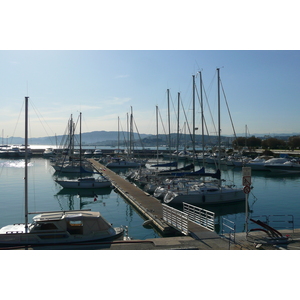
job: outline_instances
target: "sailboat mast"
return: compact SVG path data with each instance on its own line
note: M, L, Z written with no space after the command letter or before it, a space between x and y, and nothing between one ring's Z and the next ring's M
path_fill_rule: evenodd
M133 126L133 110L131 105L130 123L130 156L132 157L134 150L134 141Z
M205 166L204 151L205 148L204 143L204 115L203 100L203 96L202 92L203 88L202 76L202 72L201 71L199 72L200 76L200 94L201 110L201 115L202 131L202 157L203 167Z
M80 161L80 172L81 170L81 166L82 162L81 164L82 158L82 153L81 155L82 151L82 135L81 133L82 129L81 125L82 127L82 121L81 116L82 118L82 114L80 111L80 154L79 152L80 158L79 157Z
M25 181L25 233L29 232L28 231L28 162L27 164L28 158L28 98L30 97L25 97L25 173L24 177Z
M179 116L180 118L180 92L178 92L178 110L177 125L177 148L176 146L177 150L176 148L177 152L176 150L177 156L177 163L178 165L178 161L179 147L179 135L180 127L179 123L180 119Z
M192 75L193 79L193 158L194 172L195 170L195 75Z
M220 168L221 150L221 128L220 107L220 70L221 69L217 68L218 92L218 147L219 151L218 158L218 168Z
M119 156L120 152L119 150L120 148L119 149L120 144L119 146L120 135L120 131L119 124L120 123L119 116L118 117L118 138L117 147L118 151L117 149L118 153Z
M158 163L158 159L159 155L158 150L159 152L158 145L158 106L156 106L156 136L157 136L156 140L157 146L156 144L157 150L157 165Z
M169 89L167 89L167 96L168 112L168 144L170 156L171 156L171 136L170 121L170 104L169 93Z

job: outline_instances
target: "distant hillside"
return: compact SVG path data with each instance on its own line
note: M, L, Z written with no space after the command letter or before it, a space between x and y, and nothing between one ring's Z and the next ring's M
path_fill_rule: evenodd
M118 141L118 131L92 131L94 132L82 133L82 144L94 145L101 144L104 142ZM60 145L64 137L65 136L59 135L57 136L44 137L34 138L29 138L29 144L36 145ZM8 144L24 144L24 138L16 137L10 137L7 141ZM120 141L123 141L128 138L127 133L120 132ZM146 134L140 134L140 139L150 136ZM75 141L79 142L79 135L75 133ZM138 140L139 136L137 133L134 133L134 139Z
M117 146L118 140L118 131L94 131L92 132L82 133L82 145ZM135 146L141 146L140 140L142 140L142 146L147 147L153 147L157 145L168 145L169 141L168 136L164 134L160 134L157 139L157 135L142 134L134 133ZM60 146L65 140L65 136L59 135L61 136L56 136L33 138L29 138L29 144L34 145L56 145ZM263 139L273 137L280 139L287 140L289 136L300 135L292 132L292 134L279 134L259 135L251 134L247 137L255 136ZM191 137L189 134L180 134L180 145L190 147L192 146ZM16 137L11 137L4 140L4 143L13 144L24 144L24 138ZM204 142L206 146L217 144L217 136L210 136L204 135ZM129 137L127 132L120 132L119 136L120 140L120 146L127 146ZM222 136L221 141L223 144L230 145L235 138L232 136ZM177 141L177 134L173 133L171 135L171 146L175 148ZM202 145L202 135L196 135L196 146ZM79 135L75 134L75 144L79 145ZM237 134L237 136L246 136L242 134Z

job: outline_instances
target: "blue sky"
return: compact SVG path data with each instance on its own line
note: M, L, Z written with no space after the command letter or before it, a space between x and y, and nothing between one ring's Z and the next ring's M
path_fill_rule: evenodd
M250 5L237 5L238 1L212 1L206 3L190 0L184 5L168 1L152 1L151 5L141 6L138 1L115 1L100 5L97 1L87 0L84 6L77 2L52 0L51 6L46 6L37 0L18 1L18 11L15 2L7 2L1 6L3 12L0 24L3 28L0 51L0 97L1 109L0 128L5 136L24 136L22 107L25 95L30 97L30 137L38 137L64 133L70 114L76 119L80 111L83 115L83 132L100 130L117 131L117 121L120 116L122 129L126 129L127 116L132 106L135 122L140 133L156 133L155 107L158 106L165 129L167 126L167 88L171 91L171 130L175 132L177 128L175 111L177 107L177 93L180 92L182 104L191 127L192 119L192 75L196 75L196 84L199 91L199 76L197 72L201 70L206 95L204 112L209 133L215 133L209 108L216 124L217 120L217 93L216 68L220 68L222 82L236 132L243 133L247 124L250 134L299 132L300 58L299 46L295 37L297 26L297 10L290 6L285 7L273 3L270 10L269 1L252 1ZM233 131L228 115L225 102L222 97L221 106L221 122L222 134L232 135ZM196 126L200 129L200 108L196 106ZM180 127L183 131L184 113L182 109L180 116ZM159 132L165 133L160 121Z
M4 136L23 136L23 116L21 109L26 95L30 96L31 136L36 137L64 133L70 114L76 119L80 111L83 115L83 132L100 130L113 131L117 130L117 120L120 116L122 129L126 129L127 114L132 106L135 122L140 133L156 133L155 107L158 106L165 128L167 128L167 95L166 90L170 88L171 118L171 130L176 132L177 95L179 91L182 103L190 125L192 121L192 75L196 75L196 84L199 91L199 76L197 72L201 70L204 88L207 95L205 102L205 116L210 134L214 133L212 122L208 107L209 105L215 124L217 120L217 92L216 67L220 68L221 79L236 132L244 132L247 124L250 134L261 133L281 133L300 132L299 112L300 108L300 51L240 51L234 50L200 51L175 50L151 51L111 51L107 50L91 51L10 51L2 50L0 54L1 71L0 75L1 85L0 93L1 105L1 127L4 131ZM233 135L233 133L223 96L221 102L222 111L221 122L222 134ZM197 103L196 116L197 126L200 130L200 109ZM180 114L182 130L185 119L183 109ZM159 120L159 131L163 133L163 128Z

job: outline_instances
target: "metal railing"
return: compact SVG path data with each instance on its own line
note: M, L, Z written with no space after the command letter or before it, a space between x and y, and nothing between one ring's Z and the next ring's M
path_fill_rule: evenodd
M214 221L215 213L183 202L183 211L178 210L169 206L165 204L162 204L163 208L163 220L171 226L180 231L187 236L189 230L188 225L188 221L193 222L211 231L215 232L215 226Z
M195 223L209 230L214 232L215 230L215 225L214 221L215 217L215 213L193 205L187 203L183 203L183 212L187 214L190 221Z
M236 227L235 222L232 221L223 217L222 218L222 236L228 239L229 243L229 249L230 251L230 246L231 242L234 243L235 243L235 237ZM227 235L227 236L225 235L226 233Z
M185 213L169 206L165 204L162 204L163 208L163 220L169 224L171 226L182 232L183 234L188 235L188 215Z

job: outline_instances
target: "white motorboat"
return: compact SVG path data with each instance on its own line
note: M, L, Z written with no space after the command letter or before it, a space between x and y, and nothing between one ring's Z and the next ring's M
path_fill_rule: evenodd
M100 178L89 177L87 178L82 178L66 180L60 180L56 179L55 182L62 186L63 188L90 189L95 189L107 187L111 187L112 185L110 181L104 177L101 176Z
M247 162L245 166L247 167L251 167L252 170L262 171L266 171L265 164L268 159L269 158L259 156L254 159Z
M30 147L28 145L27 150L26 150L25 150L25 146L26 145L21 145L19 148L18 156L21 157L25 157L25 152L26 151L27 151L27 155L30 156L32 155L32 151Z
M92 157L93 155L93 151L91 150L85 150L84 155L84 157Z
M299 161L293 160L289 161L287 161L279 163L267 164L265 164L265 169L272 171L270 172L283 173L292 173L290 174L300 173L300 165Z
M100 149L96 149L95 151L94 149L93 155L96 156L101 156L102 154L102 150Z
M7 155L10 157L19 157L19 146L14 145L10 147L7 151Z
M81 211L68 211L46 212L37 215L33 217L33 222L27 224L16 224L4 226L0 230L0 246L12 246L31 245L68 244L90 242L94 242L103 240L116 239L122 236L124 232L123 228L119 227L113 228L111 224L104 219L99 212L96 212L80 210Z
M0 246L18 246L41 245L45 244L49 245L93 242L106 239L115 239L123 235L124 229L119 227L115 228L103 218L99 212L85 211L68 211L48 212L38 213L33 218L33 222L29 224L28 219L28 153L27 149L28 145L28 97L25 97L25 165L24 172L25 194L24 209L25 223L8 225L0 228Z
M55 155L54 149L52 148L46 148L43 153L43 157L47 158Z

